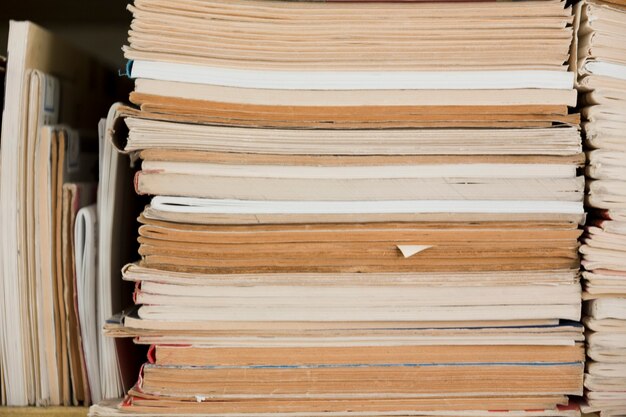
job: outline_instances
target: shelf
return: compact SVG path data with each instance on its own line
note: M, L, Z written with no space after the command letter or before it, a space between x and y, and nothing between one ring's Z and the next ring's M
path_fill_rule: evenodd
M0 417L31 417L39 416L50 417L86 417L88 412L88 407L0 407Z

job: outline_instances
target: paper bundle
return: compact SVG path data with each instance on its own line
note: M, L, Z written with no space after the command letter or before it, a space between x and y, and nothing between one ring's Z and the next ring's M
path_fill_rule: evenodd
M124 268L124 279L135 283L136 309L107 326L108 334L152 346L137 382L122 403L107 402L92 408L91 415L359 415L576 416L578 407L568 407L568 395L581 395L584 357L580 307L578 241L583 214L584 179L576 172L584 164L579 128L573 72L568 71L574 20L571 9L559 1L434 3L422 2L324 2L256 0L137 0L131 8L133 19L126 55L136 87L130 98L140 109L117 109L128 130L115 132L118 147L141 158L141 169L135 177L136 192L154 197L139 219L139 261Z
M623 46L626 39L626 5L601 2L587 2L580 5L581 13L579 36L579 79L584 119L584 130L588 152L587 176L588 180L587 203L591 210L582 248L585 284L585 300L588 356L590 360L585 377L587 409L591 411L599 411L602 416L623 415L626 411L626 207L625 191L626 179L624 168L626 161L626 144L623 133L626 126L626 51Z

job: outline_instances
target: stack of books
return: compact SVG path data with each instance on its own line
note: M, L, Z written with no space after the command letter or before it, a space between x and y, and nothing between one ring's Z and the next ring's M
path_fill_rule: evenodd
M96 128L101 112L106 110L118 90L114 73L93 59L35 24L12 21L9 28L8 61L0 60L0 73L3 80L6 66L6 90L2 120L2 137L0 177L0 229L2 233L0 258L0 404L14 406L39 405L85 405L122 392L121 381L101 395L97 369L87 366L88 356L98 358L97 346L82 343L89 332L97 337L97 327L78 303L83 300L81 273L77 271L75 254L81 246L75 239L75 228L81 208L95 207L98 181L98 139ZM92 287L93 302L89 307L105 308ZM113 374L119 379L116 364L109 362ZM102 261L107 262L108 254L101 254Z
M588 148L588 188L587 203L591 210L582 248L585 284L587 338L589 362L585 379L586 396L589 411L600 411L603 416L624 415L626 411L626 153L624 134L626 127L626 9L626 3L593 1L580 4L581 18L579 33L579 87L581 91L584 119L584 131Z
M134 182L138 193L155 196L139 218L140 261L123 268L124 279L135 283L136 310L123 316L123 326L108 325L109 334L130 336L152 348L136 384L121 404L105 403L92 408L92 416L130 413L236 415L254 414L291 415L577 415L577 408L567 408L567 395L582 395L583 362L578 246L583 210L584 181L576 172L583 162L578 116L567 109L576 104L573 73L567 70L574 23L571 10L558 1L435 3L391 2L296 2L261 0L135 0L127 57L136 86L130 98L140 109L118 109L128 128L125 150L138 154L143 162Z

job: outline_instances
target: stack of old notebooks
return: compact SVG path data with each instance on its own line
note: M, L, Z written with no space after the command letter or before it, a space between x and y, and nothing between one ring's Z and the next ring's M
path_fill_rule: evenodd
M99 335L98 326L83 307L104 309L103 297L97 296L93 285L84 286L85 271L81 267L85 240L75 236L75 225L80 223L82 208L91 207L95 211L98 175L98 140L95 132L99 116L110 104L116 91L113 73L45 30L29 22L11 22L8 47L9 57L6 68L6 105L3 112L0 181L0 228L2 235L0 254L0 395L2 405L86 405L103 397L121 394L122 386L116 361L104 361L101 365L89 366L90 358L100 358L98 346L87 342L88 334ZM99 382L100 366L112 377ZM109 255L101 253L102 262L107 262Z
M585 284L586 314L585 324L588 328L588 355L590 359L585 380L586 396L589 411L601 411L602 416L626 415L626 142L624 134L626 126L626 3L593 2L582 3L579 42L579 82L583 99L584 129L588 151L587 175L589 179L587 201L591 211L582 248Z
M134 335L138 343L152 346L137 383L121 404L105 403L91 409L92 415L118 415L123 413L238 415L577 415L576 407L567 407L567 395L581 395L584 358L578 275L578 225L583 216L583 180L576 171L583 162L578 116L567 111L576 104L573 73L566 70L572 36L572 11L559 1L436 3L390 2L300 2L261 0L135 0L128 48L129 74L137 80L131 99L141 110L116 108L129 129L116 131L127 152L136 152L143 162L134 182L138 193L155 196L139 218L140 261L123 268L124 279L135 282L137 310L124 316L123 327L109 325L111 335Z

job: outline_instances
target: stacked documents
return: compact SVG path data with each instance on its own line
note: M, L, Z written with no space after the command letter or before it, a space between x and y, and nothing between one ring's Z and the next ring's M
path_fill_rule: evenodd
M584 109L584 131L589 150L587 171L588 181L587 202L591 210L582 248L585 284L587 339L589 362L585 379L586 396L589 411L600 411L602 416L624 415L626 411L626 143L624 136L626 125L626 9L626 5L592 1L580 5L581 13L579 44L579 81Z
M83 234L75 234L76 225L83 222L85 210L96 212L98 176L98 137L96 131L99 115L113 99L116 92L112 74L92 59L43 29L29 22L11 22L10 26L6 72L6 105L3 112L0 181L0 229L2 233L0 256L0 396L2 405L18 406L33 405L87 405L94 401L121 394L122 387L115 355L98 363L101 357L97 339L112 345L111 341L100 337L94 315L88 312L103 309L113 296L96 295L94 266L82 262L85 251L95 253L95 238L85 239ZM106 263L110 254L102 253L100 259ZM109 370L103 372L100 380L100 368ZM1 74L4 80L4 59Z
M146 363L124 402L95 405L92 415L139 413L154 415L369 415L576 416L577 407L568 407L568 395L581 395L584 360L578 257L579 224L583 218L584 179L577 172L584 162L579 128L573 72L568 71L574 21L571 10L561 1L477 2L324 2L257 0L135 0L127 56L135 88L129 99L140 109L117 106L110 117L124 119L127 129L116 129L113 142L142 161L134 182L137 193L153 197L139 219L139 261L124 268L123 278L134 283L137 309L106 325L108 334L151 346Z

